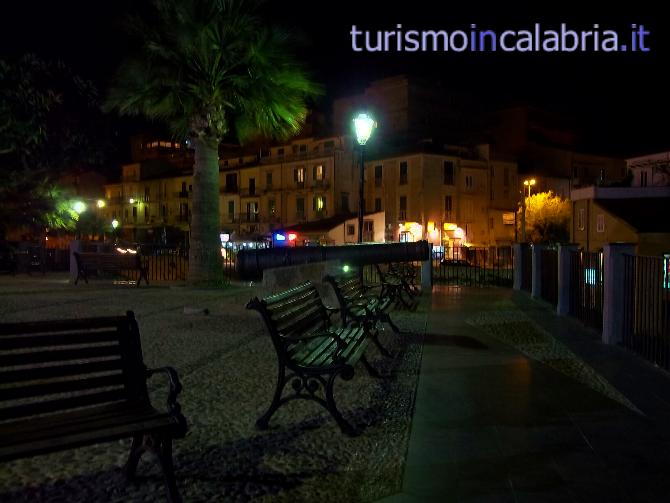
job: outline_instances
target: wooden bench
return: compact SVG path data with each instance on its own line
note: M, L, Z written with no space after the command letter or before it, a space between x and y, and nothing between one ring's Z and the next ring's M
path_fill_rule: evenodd
M410 286L409 280L405 274L401 274L396 267L390 264L386 266L385 271L379 264L375 264L381 282L382 292L385 292L395 300L397 307L403 307L411 310L416 308L419 304L413 299L416 295L415 289Z
M333 396L333 385L338 376L344 380L352 380L356 363L361 361L371 376L380 377L366 359L364 354L369 341L369 327L365 325L352 325L336 329L330 322L330 316L339 310L325 306L313 284L306 282L294 288L262 299L254 298L246 305L247 309L257 310L261 315L270 334L278 359L278 376L275 390L269 409L255 422L259 428L266 429L273 414L281 405L296 399L312 400L326 408L344 433L353 436L359 433L339 412Z
M139 331L133 313L129 311L126 316L7 324L0 324L0 462L126 438L133 438L124 472L129 480L133 480L139 459L146 450L156 455L165 479L169 502L181 502L173 472L172 439L185 436L187 425L177 400L181 385L174 369L167 367L149 370L143 362ZM167 376L169 387L166 412L155 409L150 402L146 381L159 371Z
M371 292L374 287L364 285L358 275L336 276L327 275L323 279L332 286L339 303L342 322L346 325L353 322L360 324L367 323L374 328L380 323L388 323L395 333L400 333L400 329L393 322L387 311L394 303L394 298L388 295L383 295L383 291L376 295ZM376 328L370 332L372 339L384 356L391 356L387 349L383 347L378 338L378 332Z
M81 277L87 285L89 273L99 276L110 273L120 276L125 272L132 271L138 271L139 275L136 285L138 288L143 278L148 286L148 272L142 261L140 253L97 253L73 252L77 266L77 277L74 283L76 286Z

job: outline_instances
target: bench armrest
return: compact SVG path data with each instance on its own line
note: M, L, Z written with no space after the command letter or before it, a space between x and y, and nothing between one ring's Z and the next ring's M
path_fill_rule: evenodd
M182 386L175 368L165 366L153 369L147 369L146 373L147 379L158 373L163 373L168 377L169 387L168 396L166 401L168 410L171 414L180 415L181 408L177 401L177 397L182 390Z
M328 319L329 323L331 323L332 322L331 317L335 314L340 312L340 310L341 309L330 306L324 305Z

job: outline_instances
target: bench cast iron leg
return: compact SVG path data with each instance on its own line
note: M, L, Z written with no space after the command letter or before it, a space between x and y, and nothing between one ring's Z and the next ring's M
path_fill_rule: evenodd
M381 313L380 315L380 319L381 321L386 323L390 326L394 333L399 334L401 331L397 325L393 322L389 314L387 313Z
M169 436L165 436L160 439L156 449L158 457L158 459L162 469L168 494L168 501L171 503L182 503L182 500L177 488L174 471L172 455L172 438Z
M280 362L278 373L276 389L271 403L268 409L256 422L256 426L260 429L267 429L269 421L274 413L280 407L282 393L286 383L284 366Z
M138 463L141 457L147 448L142 435L135 435L133 438L129 455L125 466L124 467L124 473L128 481L132 483L135 479L135 476Z
M335 420L343 433L349 436L357 436L361 433L355 429L350 423L346 421L337 408L333 396L333 387L335 379L339 373L332 373L328 380L325 392L327 409L331 415Z
M380 373L371 365L365 356L361 356L361 361L366 369L370 376L376 378L380 378L382 377Z

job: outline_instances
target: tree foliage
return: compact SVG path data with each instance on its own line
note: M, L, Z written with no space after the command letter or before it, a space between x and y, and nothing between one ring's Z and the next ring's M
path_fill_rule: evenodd
M107 109L117 109L121 115L140 115L169 124L176 137L198 139L217 145L226 135L233 135L243 142L259 136L287 138L299 132L307 113L306 98L317 95L320 90L299 63L291 57L292 38L289 34L264 23L258 13L259 2L255 0L195 0L187 2L175 0L154 0L150 5L149 12L131 17L128 22L131 33L136 36L140 50L122 65L107 100Z
M65 169L101 164L110 148L96 133L97 128L92 127L92 117L101 117L96 89L93 85L70 71L68 67L59 62L48 62L30 54L15 60L0 60L0 199L2 203L0 210L0 229L8 225L73 229L77 218L62 188L57 187L56 180Z
M571 214L571 205L569 200L564 199L550 191L533 194L526 198L526 238L535 243L551 243L568 242L570 237L569 233ZM522 220L520 214L517 220L520 232Z

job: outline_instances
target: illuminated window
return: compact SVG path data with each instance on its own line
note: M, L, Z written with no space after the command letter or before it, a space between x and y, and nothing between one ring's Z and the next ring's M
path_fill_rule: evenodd
M313 179L316 181L322 181L324 178L324 166L322 165L315 165L313 168Z
M294 181L298 183L299 184L304 184L305 180L305 168L299 168L294 170Z
M159 143L160 147L169 148L171 148L172 145L171 142L164 141L160 141Z
M584 230L585 224L585 218L584 220L585 214L585 210L582 208L578 210L578 217L577 226L579 230Z
M325 209L326 202L326 198L322 196L315 196L313 199L313 210L319 212L324 211Z
M664 272L663 287L667 289L670 289L670 254L664 254L663 259L663 270Z
M159 142L157 141L155 141L150 144L151 149L152 148L157 148L159 144Z
M597 278L596 269L594 268L586 268L584 272L585 272L585 284L588 285L595 286L597 283Z

